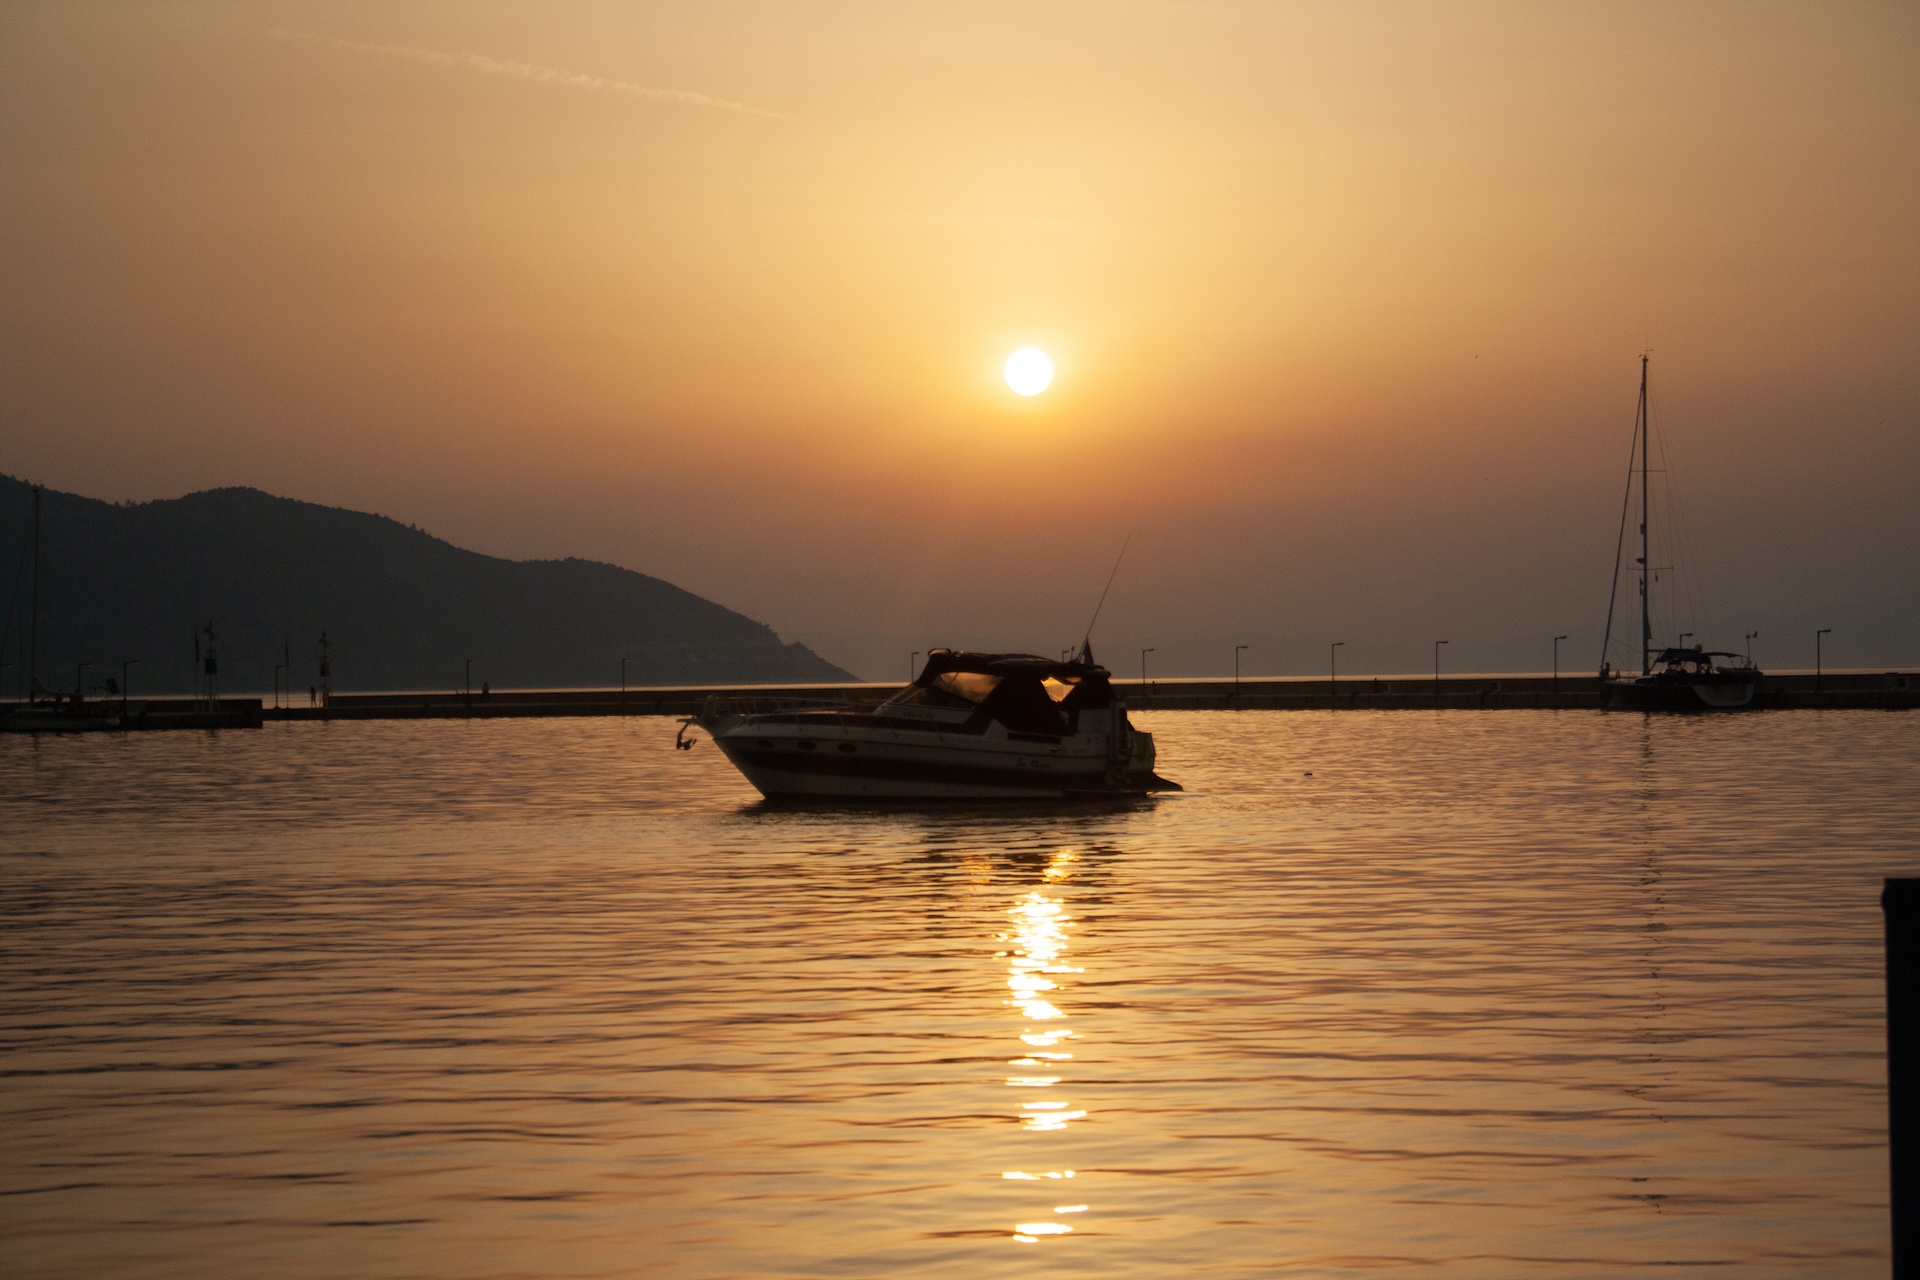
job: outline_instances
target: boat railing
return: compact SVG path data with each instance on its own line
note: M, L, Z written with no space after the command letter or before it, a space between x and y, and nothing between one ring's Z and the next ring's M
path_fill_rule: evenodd
M716 694L709 695L702 709L702 718L723 715L758 715L805 712L826 712L869 711L883 700L878 697L864 700L844 695L833 698L816 698L743 694Z

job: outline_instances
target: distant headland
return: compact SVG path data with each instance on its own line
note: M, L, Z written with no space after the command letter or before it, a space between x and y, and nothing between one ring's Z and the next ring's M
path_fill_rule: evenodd
M129 661L134 687L149 693L193 692L204 669L205 628L212 623L222 692L263 692L279 681L303 693L319 679L320 637L326 635L335 690L454 689L467 680L499 687L612 686L625 676L633 685L845 682L857 678L797 643L783 643L771 628L664 581L610 564L581 560L513 561L472 552L382 516L280 498L249 488L223 488L129 506L43 489L39 575L38 674L44 687L65 692L119 678ZM0 651L0 697L24 687L33 567L31 486L0 476L0 587L10 591Z

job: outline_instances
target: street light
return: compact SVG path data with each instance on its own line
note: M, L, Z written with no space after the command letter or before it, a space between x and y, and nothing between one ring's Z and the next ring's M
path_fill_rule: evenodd
M84 704L84 670L93 664L89 662L81 662L77 664L76 687L76 704Z
M1816 633L1816 694L1822 691L1822 638L1831 632L1832 628L1821 628Z
M912 651L910 654L908 674L908 684L912 683L916 675L917 659L919 655L919 651Z
M273 668L274 686L274 709L280 709L281 703L281 672L285 669L284 664L275 664ZM125 682L123 678L123 688Z
M1147 655L1152 652L1157 651L1153 648L1142 648L1141 653L1141 682L1143 699L1150 699L1149 687L1147 683Z
M1760 633L1757 631L1749 633L1745 633L1745 637L1747 648L1747 655L1749 666L1753 664L1752 649L1752 642Z
M132 665L138 665L139 660L124 660L122 664L122 679L121 683L122 701L122 718L123 726L128 712L128 705L129 683L128 677L129 669Z
M1558 690L1558 661L1557 656L1558 644L1569 637L1565 635L1559 635L1553 638L1553 677L1552 692L1557 698Z
M626 711L627 669L628 659L625 655L621 657L621 692L620 701L621 713L624 717Z
M1234 647L1234 691L1237 698L1240 682L1240 652L1250 647L1245 644L1239 644Z
M1331 642L1330 647L1330 699L1335 696L1334 689L1337 678L1337 649L1344 646L1345 642Z
M1439 706L1440 694L1440 648L1451 642L1447 640L1436 640L1434 647L1434 664L1435 696L1436 706Z
M471 683L470 674L471 664L473 660L469 657L465 661L464 675L465 697L470 703L471 697Z
M1690 632L1679 633L1677 648L1685 649L1685 640L1695 634Z

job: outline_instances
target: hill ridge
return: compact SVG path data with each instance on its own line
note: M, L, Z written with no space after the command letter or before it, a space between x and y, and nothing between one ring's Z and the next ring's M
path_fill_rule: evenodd
M619 682L623 657L629 684L838 682L856 678L799 644L783 642L771 627L661 579L607 562L578 557L518 561L471 550L388 516L281 497L250 486L227 486L135 503L114 503L52 489L43 490L39 678L50 689L97 684L131 659L135 686L153 693L190 691L195 683L193 640L210 620L220 641L219 680L227 692L268 689L290 656L293 688L317 683L319 634L328 633L336 691L458 688L471 656L474 687L606 686ZM31 485L0 475L0 545L12 617L0 646L0 691L10 695L25 686L27 579L23 557L31 525Z

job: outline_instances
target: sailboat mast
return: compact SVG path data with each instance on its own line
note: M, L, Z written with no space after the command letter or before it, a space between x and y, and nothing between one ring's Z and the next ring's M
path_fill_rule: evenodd
M1642 676L1651 675L1650 659L1651 641L1649 579L1650 561L1648 476L1649 466L1650 424L1648 418L1647 374L1648 357L1642 353L1642 379L1640 391L1642 510L1640 531L1642 536L1641 577L1640 587L1642 622Z

